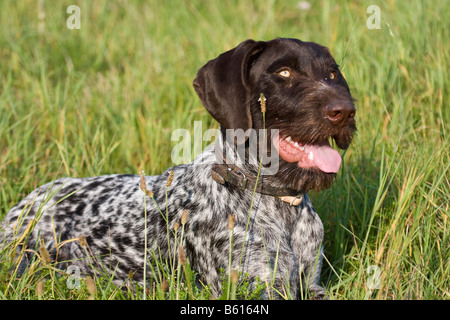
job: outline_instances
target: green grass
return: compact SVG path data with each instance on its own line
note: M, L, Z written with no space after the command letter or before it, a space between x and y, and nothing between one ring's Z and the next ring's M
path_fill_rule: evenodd
M45 18L40 25L38 1L1 1L0 11L0 220L11 207L37 186L61 176L83 177L111 173L140 173L155 174L172 165L170 154L175 142L170 141L172 130L184 127L193 133L193 121L202 121L204 130L218 126L203 108L191 85L197 71L205 62L248 38L266 40L279 36L314 41L328 46L343 70L357 102L358 133L352 147L344 154L344 164L332 189L310 195L325 226L325 262L321 280L332 299L450 299L449 201L450 197L449 150L450 109L448 105L449 74L450 3L446 1L358 1L311 1L312 8L305 12L297 8L298 1L115 1L44 1ZM95 278L96 292L91 294L83 280L79 289L68 289L68 276L60 276L52 267L38 262L23 278L17 278L9 273L9 255L5 250L0 257L0 299L143 299L142 288L120 290L105 279ZM148 288L147 299L188 298L189 289L172 282L165 291L163 283L176 271L163 269L154 287ZM66 29L67 6L77 4L81 9L81 30ZM367 6L377 4L381 11L381 30L370 30L366 28ZM209 298L207 290L200 291L193 287L195 299ZM244 286L236 288L242 297L251 297ZM35 293L43 285L43 295Z

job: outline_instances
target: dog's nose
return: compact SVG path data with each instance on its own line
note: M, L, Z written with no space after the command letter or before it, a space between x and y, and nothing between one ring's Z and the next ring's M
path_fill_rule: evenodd
M336 102L333 102L327 105L325 109L325 116L333 125L340 126L345 126L351 123L354 119L355 114L356 110L351 102L345 102L340 101Z

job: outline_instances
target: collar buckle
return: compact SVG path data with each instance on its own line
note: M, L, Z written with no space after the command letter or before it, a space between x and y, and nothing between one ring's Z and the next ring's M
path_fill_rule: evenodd
M229 167L227 167L227 171L225 179L226 182L228 182L232 181L232 175L233 171L239 173L241 176L237 182L237 187L241 189L241 190L245 190L248 180L247 176L238 168L235 168L233 169Z

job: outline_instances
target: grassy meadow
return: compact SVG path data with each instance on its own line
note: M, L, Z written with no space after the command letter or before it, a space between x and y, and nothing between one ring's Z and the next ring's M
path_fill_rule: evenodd
M450 1L309 1L309 8L297 1L221 1L179 0L157 1L55 0L18 1L4 0L0 6L0 222L12 206L38 186L63 176L82 177L114 173L136 173L157 174L171 166L172 131L178 128L189 129L193 135L194 121L202 121L203 130L219 127L202 106L192 87L192 81L202 64L246 39L267 40L277 37L292 37L320 43L329 48L339 64L356 99L358 133L352 145L343 156L343 165L331 189L309 194L325 226L325 259L321 280L331 299L450 299L450 161L450 108L449 104L450 24ZM83 279L78 289L69 288L67 275L62 275L49 263L40 260L22 278L11 274L11 251L0 251L0 299L144 299L142 288L127 291L116 287L107 279ZM159 280L145 295L146 299L209 298L208 292L183 286L171 276L159 273ZM69 29L65 23L71 14L66 12L69 5L79 5L81 12L80 29ZM380 29L369 29L366 22L372 14L366 11L371 4L380 8ZM252 298L243 285L238 291L245 298Z

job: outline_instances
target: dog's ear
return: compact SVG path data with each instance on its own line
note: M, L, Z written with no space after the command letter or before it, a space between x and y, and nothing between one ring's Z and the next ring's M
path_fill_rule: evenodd
M266 42L256 42L253 40L248 40L243 42L233 49L222 54L209 62L199 70L196 78L193 83L194 87L204 106L207 110L220 124L224 129L242 129L245 131L252 128L252 120L250 110L249 72L252 64L260 52L264 49ZM238 141L238 144L246 141Z

